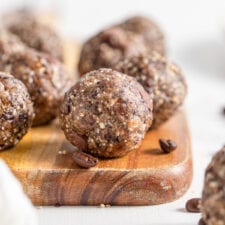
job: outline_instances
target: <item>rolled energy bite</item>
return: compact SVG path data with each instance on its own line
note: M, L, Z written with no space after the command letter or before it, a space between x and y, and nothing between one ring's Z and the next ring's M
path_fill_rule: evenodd
M162 55L165 55L166 51L164 34L163 33L159 27L154 21L142 16L134 16L121 23L120 26L123 29L134 33L142 35L146 47L148 52L156 51Z
M8 56L17 52L19 52L24 51L26 48L26 46L21 42L19 38L14 35L11 34L5 30L4 29L0 29L0 59L3 60L7 60Z
M150 129L156 128L171 117L173 115L183 102L186 95L187 90L187 86L183 75L179 67L172 63L167 60L157 52L153 52L150 54L137 56L125 59L117 64L115 67L116 70L126 74L133 77L143 86L145 90L153 99L153 123Z
M27 132L30 127L31 127L34 116L33 104L31 100L27 90L24 84L20 81L15 78L11 75L4 73L0 72L0 131L0 150L7 149L17 144Z
M123 156L130 151L139 147L146 132L152 124L152 101L150 97L138 83L133 78L126 75L110 69L100 69L86 74L66 94L61 109L60 119L62 128L68 140L80 149L93 155L101 157L110 158Z
M34 126L41 125L48 123L58 115L60 105L65 93L71 85L71 79L62 64L61 64L56 60L49 56L27 48L26 50L12 54L8 57L7 56L4 60L0 60L0 70L13 74L17 78L23 82L27 88L33 102L34 102L35 118L33 124Z
M225 182L225 145L221 150L214 155L206 170L205 174L205 178L202 196L202 206L201 208L203 220L207 225L225 225L225 194L224 190Z
M34 12L26 9L21 9L23 10L14 11L7 14L3 17L3 25L7 30L20 38L22 42L28 46L37 50L38 51L46 53L56 58L61 61L63 60L63 51L62 40L53 28L42 23L38 20Z
M131 17L131 18L119 24L117 24L102 31L85 42L82 49L80 57L79 66L79 71L81 75L92 70L104 67L113 68L121 60L127 57L131 57L137 55L141 53L150 52L154 50L159 52L164 55L165 51L164 37L162 32L158 26L152 21L146 18L142 17Z

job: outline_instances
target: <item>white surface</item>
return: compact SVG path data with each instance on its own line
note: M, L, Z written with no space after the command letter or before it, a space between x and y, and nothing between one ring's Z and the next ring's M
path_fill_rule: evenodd
M10 170L4 162L4 161L0 160L0 216L0 224L3 225L38 225L38 221L37 214L34 207L32 205L30 201L24 193L21 185L14 176L11 172Z
M131 13L143 13L151 16L157 20L161 25L166 33L167 37L170 57L181 66L187 77L189 88L189 92L186 104L187 113L190 124L192 139L192 143L194 158L194 179L191 188L184 197L173 203L156 206L136 207L113 207L109 208L87 207L44 207L37 210L40 221L40 225L47 225L51 224L58 225L86 225L90 224L101 225L122 225L126 224L135 225L179 225L195 225L201 215L197 214L186 213L184 210L185 201L190 198L200 196L202 188L204 170L214 152L220 149L225 142L225 118L221 112L223 107L225 107L225 48L223 42L225 42L223 31L225 4L224 0L211 1L201 0L186 0L188 1L174 0L167 1L159 0L152 1L148 0L125 0L121 1L115 0L108 1L104 0L98 0L90 1L86 0L78 1L71 0L57 1L45 1L43 0L38 3L43 7L46 5L51 6L58 11L62 13L62 31L66 34L68 34L83 38L87 37L104 26L120 19ZM1 1L1 10L15 2L19 5L21 1ZM22 1L31 6L32 2Z

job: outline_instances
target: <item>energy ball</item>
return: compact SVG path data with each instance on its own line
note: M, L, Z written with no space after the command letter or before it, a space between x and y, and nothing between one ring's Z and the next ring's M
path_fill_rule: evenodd
M0 59L3 60L4 60L10 56L8 55L15 54L13 53L24 51L26 47L25 46L16 36L11 34L5 30L4 29L0 29Z
M27 88L31 96L32 101L34 102L35 118L33 124L34 126L38 125L42 125L47 123L57 116L59 106L63 98L65 91L68 90L71 85L71 82L69 76L62 65L56 60L47 55L43 54L25 46L16 36L4 30L0 30L0 70L12 74L17 78L23 81Z
M165 46L164 35L163 33L157 24L153 21L145 17L141 16L135 16L130 18L120 25L123 29L143 36L145 45L148 48L148 52L155 51L159 52L160 54L165 55L166 51Z
M201 209L204 222L208 225L225 225L225 193L224 189L225 185L225 145L220 151L215 154L207 168L205 174L205 178L203 191L202 198L202 205Z
M151 54L145 55L141 55L125 59L117 64L115 67L116 70L126 74L135 78L144 88L146 92L150 95L153 100L153 123L150 129L156 128L171 117L176 111L183 102L186 95L187 89L186 83L183 75L180 69L174 64L168 61L162 56L156 52L152 52Z
M128 31L123 30L121 27L112 27L101 32L94 37L88 40L83 46L80 57L79 66L78 64L80 75L84 74L93 70L105 67L109 68L113 68L115 64L124 58L131 56L136 55L140 52L145 52L146 48L142 39L140 36Z
M67 92L61 108L61 112L60 116L61 126L67 139L74 145L80 149L93 155L106 158L120 157L126 154L130 151L139 147L144 137L152 122L152 101L150 97L135 79L119 72L108 69L99 69L88 73L80 79L80 81Z
M102 31L84 43L80 56L79 66L79 71L81 75L93 70L105 67L113 69L116 64L121 60L125 58L134 56L139 54L154 51L152 50L158 51L162 54L164 54L165 50L163 34L155 23L146 18L140 17L133 17L123 22L115 25L109 28Z
M10 32L19 37L27 46L35 49L38 51L43 52L49 54L54 57L61 61L63 60L63 48L61 39L53 28L50 27L38 21L38 20L33 12L25 9L12 12L4 16L3 20L4 22L3 26Z
M0 73L0 126L0 150L7 149L17 144L27 132L30 127L31 127L34 116L33 104L31 100L27 90L23 83L15 78L11 75L1 72Z
M5 56L3 57L0 56L0 70L14 75L17 78L23 82L27 88L32 100L34 103L35 118L33 124L34 126L41 125L45 124L49 122L57 116L59 111L59 106L61 103L65 93L70 87L72 82L69 75L61 63L49 56L41 53L29 48L25 48L24 50L20 51L11 51L11 54L7 54L9 50L1 52L1 47L0 50L0 55ZM0 46L5 44L3 43L0 37Z

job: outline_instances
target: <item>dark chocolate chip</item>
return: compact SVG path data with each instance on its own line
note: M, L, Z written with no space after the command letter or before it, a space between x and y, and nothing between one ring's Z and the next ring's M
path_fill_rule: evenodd
M204 222L203 218L201 218L198 223L198 225L206 225L205 220Z
M28 115L24 114L25 113L20 112L18 117L20 121L24 121L23 120L28 118Z
M69 104L64 103L61 108L61 112L66 115L70 113L71 111L71 105Z
M201 199L199 198L193 198L189 200L186 202L186 203L185 207L188 212L199 213L200 211L200 205Z
M61 205L60 203L57 203L53 206L58 207L62 206Z
M177 148L177 145L175 141L168 139L169 140L163 139L159 139L159 143L161 148L165 153L169 153L173 151Z
M98 159L94 157L93 156L88 154L81 151L75 151L72 155L72 157L75 163L81 167L86 168L88 168L96 166L98 162Z
M222 112L225 116L225 106L222 111Z

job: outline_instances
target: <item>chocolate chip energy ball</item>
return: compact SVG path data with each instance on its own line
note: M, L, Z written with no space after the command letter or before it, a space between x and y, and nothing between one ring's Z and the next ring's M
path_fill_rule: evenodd
M41 53L29 48L22 43L16 36L6 31L2 30L0 32L0 70L13 74L17 78L23 81L27 88L31 96L31 98L34 103L35 117L33 125L42 125L47 123L58 115L58 109L60 105L64 95L65 91L67 91L71 85L71 79L64 67L58 61L47 55Z
M164 40L163 35L158 26L153 22L146 18L140 17L133 17L121 23L104 30L88 40L83 46L80 57L79 66L79 71L81 75L92 70L101 68L105 67L109 68L113 68L119 61L125 58L134 56L143 53L150 52L154 50L159 51L162 55L165 51Z
M63 59L63 49L62 42L59 36L54 29L50 27L39 22L36 17L34 12L25 9L23 10L19 10L8 14L4 16L3 21L4 19L4 24L3 24L8 31L18 36L27 46L48 54L62 61Z
M120 25L123 29L140 35L143 37L146 48L147 46L148 52L155 51L159 52L160 54L165 55L166 50L165 48L165 44L164 35L163 33L157 24L153 21L145 17L141 16L135 16L130 18L124 22Z
M8 55L15 54L13 53L24 51L26 47L19 39L19 38L14 35L10 34L10 33L3 29L0 29L0 59L4 60L10 56Z
M11 147L17 144L27 132L31 125L34 117L33 104L28 93L26 88L22 82L16 79L11 75L0 72L0 126L0 151Z
M63 66L56 60L47 55L38 52L28 48L23 51L15 52L2 58L0 56L0 70L13 74L17 78L23 82L27 88L32 100L34 103L35 117L33 125L42 125L48 123L58 115L59 107L66 91L68 90L72 83L70 77Z
M62 105L60 118L62 128L68 140L73 144L82 150L97 156L106 158L119 157L124 155L130 151L139 147L146 132L149 128L152 122L152 101L150 97L138 83L132 78L126 75L110 69L101 69L91 72L82 77L79 82L66 93L64 101Z
M128 58L122 61L115 66L115 69L119 71L135 78L144 88L150 95L153 100L153 123L151 128L156 128L171 117L176 111L183 102L186 95L187 89L186 83L183 75L180 69L174 64L168 61L157 52L153 52L148 55L141 55L134 57Z
M225 147L223 147L220 151L215 154L207 168L205 174L205 178L203 191L202 198L202 209L201 209L204 222L208 225L225 225L225 188L224 190L225 184Z

